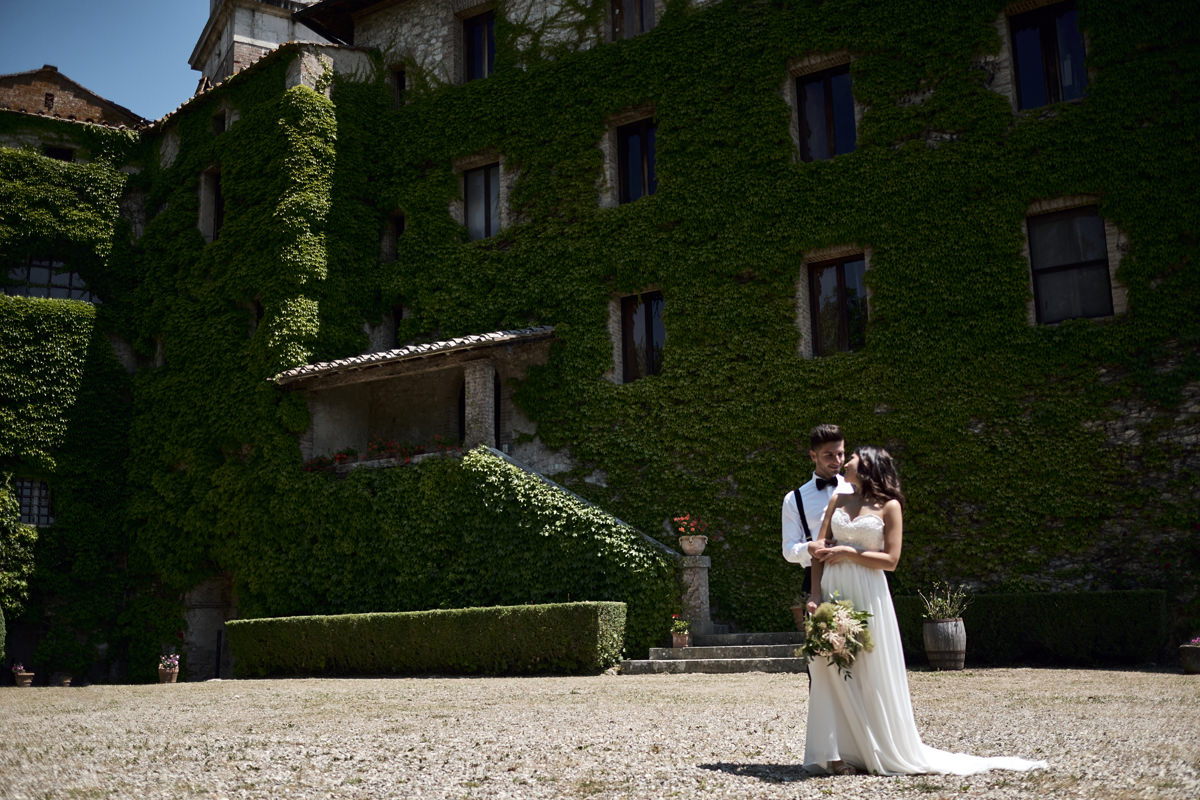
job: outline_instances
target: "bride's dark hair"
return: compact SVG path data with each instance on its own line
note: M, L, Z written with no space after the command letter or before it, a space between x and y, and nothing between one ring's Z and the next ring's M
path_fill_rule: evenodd
M871 446L859 446L854 453L859 459L857 474L862 486L863 499L885 503L893 498L903 506L906 502L901 490L899 477L890 454L884 449Z

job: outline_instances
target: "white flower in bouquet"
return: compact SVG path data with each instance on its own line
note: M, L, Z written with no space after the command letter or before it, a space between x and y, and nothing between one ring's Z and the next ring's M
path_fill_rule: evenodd
M851 677L850 668L860 652L873 650L874 644L866 622L872 614L864 610L855 609L851 602L835 600L823 603L805 622L805 642L799 652L805 658L811 660L817 657L826 657L834 664L846 680Z

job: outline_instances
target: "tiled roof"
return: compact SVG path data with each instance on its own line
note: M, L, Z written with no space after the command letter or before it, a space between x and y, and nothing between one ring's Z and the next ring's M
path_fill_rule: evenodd
M472 335L443 341L411 345L387 351L370 353L337 360L299 366L273 376L272 381L280 385L294 382L302 379L366 369L407 360L444 354L452 352L537 340L550 337L554 330L553 325Z

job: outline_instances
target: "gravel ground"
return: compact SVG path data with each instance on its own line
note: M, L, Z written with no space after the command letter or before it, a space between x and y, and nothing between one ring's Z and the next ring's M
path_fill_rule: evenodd
M993 772L975 776L809 777L800 770L807 705L806 676L769 674L515 678L325 679L222 681L173 685L0 689L0 797L11 800L71 798L695 798L1200 798L1200 675L1136 671L989 669L951 673L909 672L917 721L926 744L954 751L1048 759L1051 769L1029 773Z

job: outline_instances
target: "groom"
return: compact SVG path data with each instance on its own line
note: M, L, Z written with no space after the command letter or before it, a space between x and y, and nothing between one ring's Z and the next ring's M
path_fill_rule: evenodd
M851 492L852 488L840 474L845 457L844 437L839 425L821 424L810 432L810 457L814 464L813 478L785 496L782 505L782 553L787 561L799 564L805 569L802 589L809 614L817 609L811 598L811 574L812 553L818 548L817 540L828 503L833 494Z

